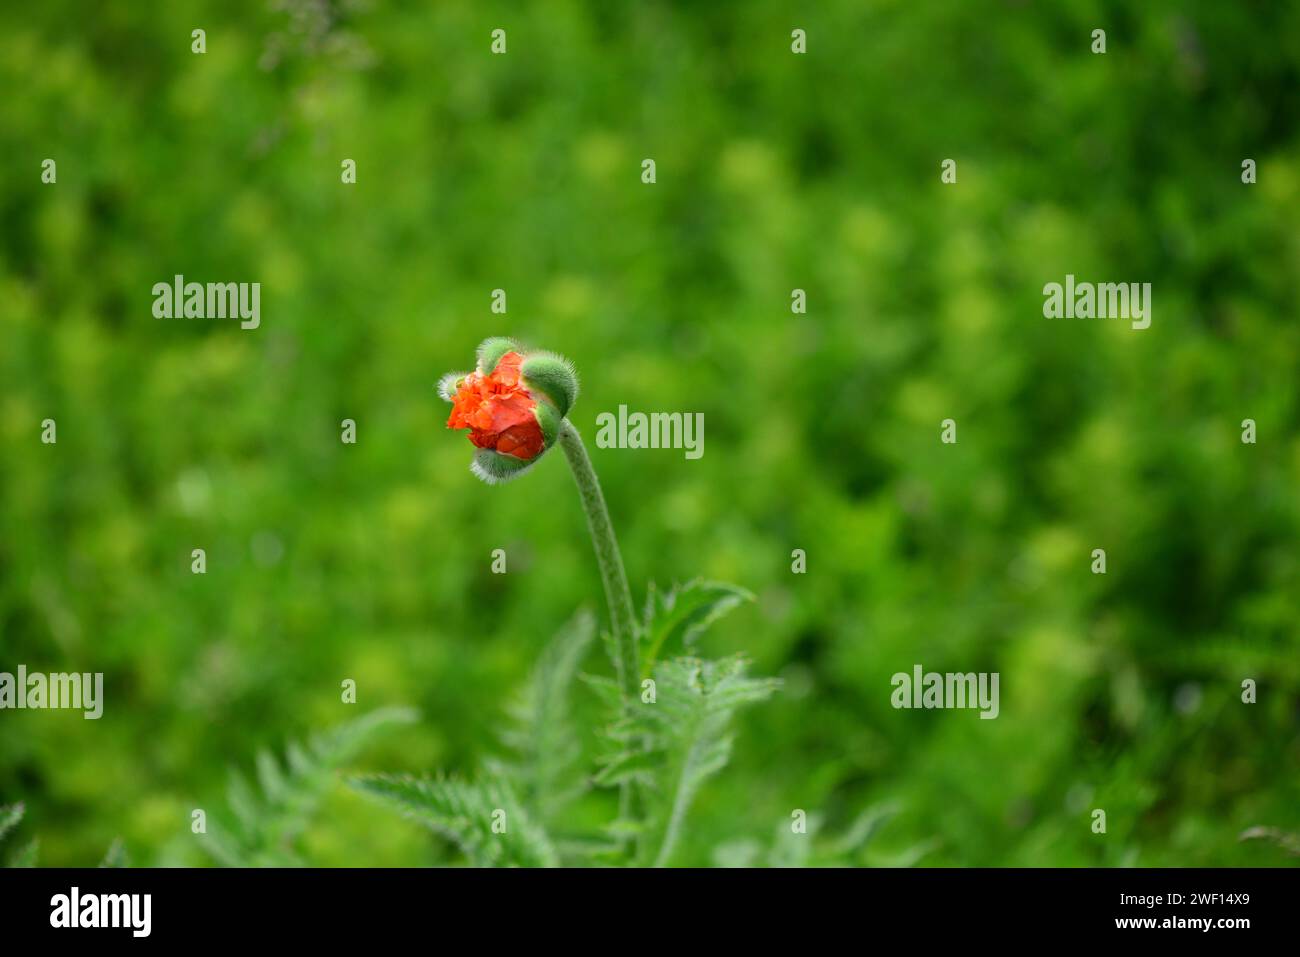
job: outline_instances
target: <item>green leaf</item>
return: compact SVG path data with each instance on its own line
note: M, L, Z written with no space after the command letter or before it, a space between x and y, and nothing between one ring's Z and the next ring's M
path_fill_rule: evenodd
M244 776L232 770L226 796L233 821L226 823L213 814L208 816L207 833L199 836L204 847L217 862L226 866L293 866L300 863L293 844L312 818L325 794L335 785L337 769L352 759L383 731L415 720L415 711L405 708L389 708L376 711L311 738L303 745L289 743L284 764L266 749L256 756L258 786L254 788Z
M652 627L659 605L659 596L655 581L651 581L647 584L643 615L642 628L644 634L648 635Z
M227 795L227 804L238 822L250 831L256 828L260 813L260 808L258 796L245 777L232 768L228 774Z
M638 704L622 737L639 745L656 760L646 792L648 828L639 845L641 862L661 866L670 862L687 812L703 782L723 767L729 759L732 745L731 720L738 706L768 698L780 685L778 680L746 678L746 661L738 656L717 661L706 661L695 658L677 658L657 664L654 674L656 696L653 704Z
M829 857L847 857L866 847L882 826L898 813L898 805L894 802L887 802L864 810L844 834L830 843L824 851Z
M37 866L39 851L39 839L34 838L13 853L9 858L7 866L11 868L33 868Z
M559 866L558 855L544 829L532 820L518 800L507 779L499 775L489 775L474 783L453 777L417 778L406 775L367 775L352 779L350 784L358 790L396 809L405 816L422 824L455 843L475 866Z
M762 850L761 844L753 838L744 838L719 845L713 850L712 861L715 867L724 868L749 868L755 866Z
M769 865L775 868L798 868L808 866L813 856L815 838L821 829L822 821L821 816L815 813L809 813L806 818L804 832L794 832L790 821L783 821L777 825L774 842L769 854Z
M720 846L714 850L713 861L718 866L768 866L778 868L857 866L864 864L864 851L881 826L897 813L897 806L893 801L868 808L857 817L847 831L837 837L823 838L823 819L818 813L807 813L802 832L794 832L790 818L776 824L773 841L766 850L757 842L747 839ZM933 844L914 847L902 855L890 859L886 866L908 867L931 849Z
M579 666L592 644L596 631L595 617L584 608L561 628L543 651L526 684L509 708L512 725L503 734L504 741L514 752L513 760L501 765L502 770L519 782L525 803L537 810L540 820L550 823L581 789L581 776L574 770L581 751L578 735L571 723L570 691Z
M634 751L628 750L601 760L601 767L593 779L595 783L603 786L616 785L628 780L642 780L659 768L659 757L647 751Z
M25 813L25 806L21 801L7 805L0 805L0 840L21 822Z
M617 818L606 825L605 830L611 837L637 837L645 831L646 825L640 821L624 818Z
M690 650L698 636L720 618L742 603L752 601L754 596L747 590L728 583L695 579L683 586L676 586L660 596L652 588L648 593L646 617L646 635L643 644L642 677L648 677L661 653L668 649Z
M1242 841L1253 840L1264 840L1284 850L1294 856L1300 856L1300 835L1286 832L1277 827L1257 826L1241 832L1238 839Z
M264 749L256 755L256 765L258 780L262 792L266 798L273 802L282 800L286 797L288 786L286 779L277 759L271 752Z
M110 845L99 865L100 868L124 868L129 867L129 860L123 841L119 838L115 838Z
M893 868L909 868L915 866L921 859L937 850L943 842L937 838L929 838L910 846L896 854L872 861L873 866Z
M575 860L589 865L598 863L607 865L619 862L625 853L622 842L612 840L606 835L557 839L555 843L562 860Z
M616 714L622 714L622 696L618 683L614 680L605 676L580 673L577 677L594 692L602 705L610 712Z

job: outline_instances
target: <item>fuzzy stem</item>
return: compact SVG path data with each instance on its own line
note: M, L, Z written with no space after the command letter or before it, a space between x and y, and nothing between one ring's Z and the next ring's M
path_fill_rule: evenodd
M627 577L600 484L580 436L571 423L565 418L560 426L558 440L566 455L583 503L609 609L616 650L616 671L625 706L635 700L638 690L639 665L636 627L632 601Z

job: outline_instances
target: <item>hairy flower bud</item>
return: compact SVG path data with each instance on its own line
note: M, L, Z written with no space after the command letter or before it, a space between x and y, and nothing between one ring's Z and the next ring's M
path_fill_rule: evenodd
M476 371L468 373L453 373L443 377L439 384L439 394L453 406L447 425L453 429L470 429L469 439L477 449L470 469L483 480L493 484L508 480L525 472L557 439L561 423L576 399L578 390L577 377L569 361L548 352L529 352L507 337L488 338L479 347Z

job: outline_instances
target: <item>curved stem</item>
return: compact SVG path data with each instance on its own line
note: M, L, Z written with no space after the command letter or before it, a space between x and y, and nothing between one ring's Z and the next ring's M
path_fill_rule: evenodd
M611 625L616 648L616 668L618 681L626 706L635 699L638 692L639 662L637 644L638 636L629 585L613 528L600 484L580 436L566 418L560 426L558 441L564 451L579 490L597 559L611 618Z

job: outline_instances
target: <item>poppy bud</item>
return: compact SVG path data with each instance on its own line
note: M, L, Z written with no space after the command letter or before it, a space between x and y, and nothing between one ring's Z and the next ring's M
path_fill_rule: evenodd
M561 423L576 399L578 387L575 371L567 360L548 352L527 352L509 338L493 337L479 345L477 369L469 373L452 373L440 379L439 394L453 406L447 425L453 429L470 429L469 439L477 449L470 470L488 483L504 482L523 473L557 440Z

